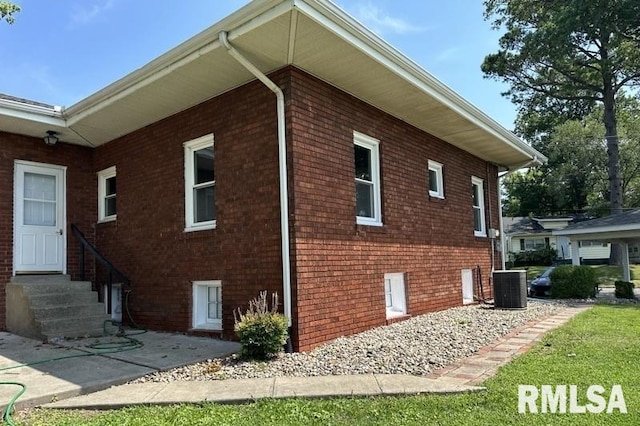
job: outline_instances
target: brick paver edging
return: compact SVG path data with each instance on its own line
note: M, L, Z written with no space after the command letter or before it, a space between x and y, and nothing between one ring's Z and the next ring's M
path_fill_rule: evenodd
M442 380L453 384L468 385L477 385L496 374L500 366L509 362L517 356L529 350L534 344L538 342L545 333L562 325L578 314L592 307L594 305L578 305L564 308L559 312L538 320L534 320L517 327L507 334L497 339L490 344L481 348L474 354L430 374L426 377Z

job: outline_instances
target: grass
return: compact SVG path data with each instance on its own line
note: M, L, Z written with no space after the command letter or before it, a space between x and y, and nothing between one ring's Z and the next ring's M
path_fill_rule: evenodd
M600 265L593 265L592 267L596 274L597 279L602 287L613 287L615 281L622 280L622 266ZM548 268L548 266L539 266L530 266L521 268L527 270L527 283L544 272L544 270ZM635 282L636 287L640 286L640 264L630 265L631 275L631 279Z
M39 409L33 411L20 424L29 426L68 425L234 425L441 425L498 425L515 424L540 425L640 425L640 369L637 364L640 353L640 307L636 305L598 305L578 316L562 327L549 333L527 353L500 369L497 375L485 382L487 392L455 395L427 395L395 397L360 398L262 400L250 404L233 406L210 404L163 407L138 407L106 412L74 412ZM586 389L591 384L602 385L609 392L613 384L621 384L629 414L596 414L517 414L517 384L544 385L577 384L583 405Z

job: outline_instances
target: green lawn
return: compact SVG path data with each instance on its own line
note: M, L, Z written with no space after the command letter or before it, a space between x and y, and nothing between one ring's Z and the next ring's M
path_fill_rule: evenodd
M458 395L429 395L402 397L344 398L317 400L288 399L284 400L264 400L249 404L228 406L211 404L164 407L141 407L100 413L88 412L83 413L47 410L36 410L20 424L27 425L231 425L454 425L636 425L640 424L640 307L636 305L598 305L575 318L566 325L546 335L541 342L527 353L501 369L496 376L485 383L487 392ZM518 414L518 384L540 385L578 385L580 405L586 404L586 387L595 384L602 385L606 390L606 398L613 384L622 386L628 414L553 414Z

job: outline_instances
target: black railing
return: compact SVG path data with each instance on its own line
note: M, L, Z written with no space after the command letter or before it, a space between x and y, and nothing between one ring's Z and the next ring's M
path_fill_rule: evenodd
M85 250L89 251L99 263L103 265L106 270L107 274L106 284L107 288L107 294L105 295L108 313L112 314L112 288L114 281L114 277L118 278L122 286L130 287L130 282L128 278L114 266L88 241L84 235L75 224L71 224L71 230L80 243L80 272L81 280L85 281Z

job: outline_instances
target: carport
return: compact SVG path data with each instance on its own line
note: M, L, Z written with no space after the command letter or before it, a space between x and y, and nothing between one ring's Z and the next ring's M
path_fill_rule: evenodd
M575 223L561 230L554 230L552 235L565 236L570 239L573 265L580 265L580 260L578 246L579 241L599 241L619 244L621 248L621 257L624 281L630 281L629 248L629 244L640 240L640 208L622 213L582 222Z

